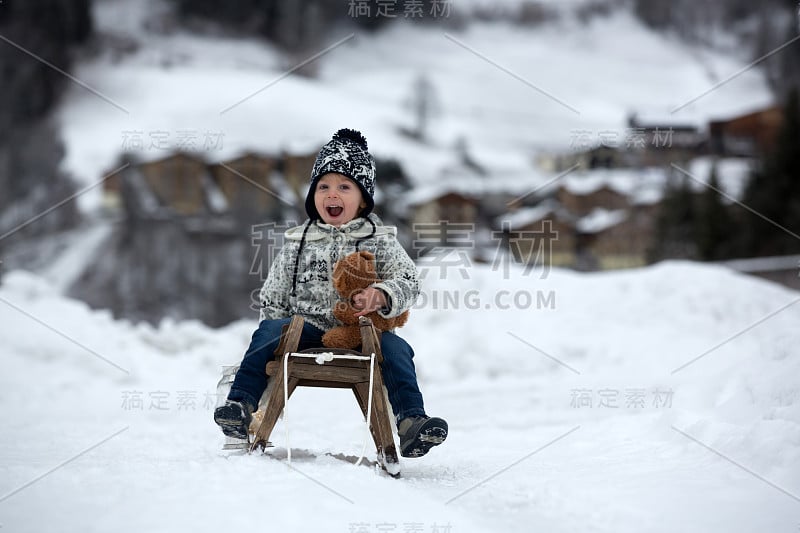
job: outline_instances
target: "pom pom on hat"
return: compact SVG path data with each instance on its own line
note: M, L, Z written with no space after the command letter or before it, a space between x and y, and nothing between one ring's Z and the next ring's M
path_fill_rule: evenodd
M363 150L368 151L368 146L367 141L361 132L352 129L346 128L342 128L336 132L333 136L333 140L349 140L354 142L361 146Z

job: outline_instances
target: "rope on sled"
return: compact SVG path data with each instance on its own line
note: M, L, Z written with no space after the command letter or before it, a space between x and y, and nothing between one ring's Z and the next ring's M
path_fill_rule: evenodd
M358 460L355 464L355 466L359 466L364 458L370 437L371 414L372 408L373 386L374 367L375 357L375 353L371 353L370 358L370 377L369 384L368 403L366 419L366 433L364 442L360 456Z
M316 360L317 364L323 364L334 359L370 360L370 373L366 425L366 434L361 454L354 466L359 466L364 459L370 436L374 370L375 353L371 353L370 357L356 355L342 354L338 355L332 353L310 354L287 352L284 357L283 364L283 378L284 400L283 414L287 452L287 462L291 465L291 456L290 433L288 418L288 361L290 356L299 357L312 358Z

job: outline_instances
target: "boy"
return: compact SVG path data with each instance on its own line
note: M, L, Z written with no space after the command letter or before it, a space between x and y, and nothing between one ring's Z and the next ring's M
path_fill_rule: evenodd
M331 281L333 266L338 259L358 250L368 250L375 255L378 274L381 281L354 295L353 304L360 316L375 311L388 318L398 316L411 307L419 293L419 281L414 263L395 238L396 228L382 225L379 218L371 212L374 206L375 163L368 151L366 139L357 131L341 128L320 151L313 167L305 208L309 218L305 223L286 232L286 243L273 262L260 294L262 306L259 325L233 382L226 404L215 410L214 419L225 435L245 439L253 410L267 385L266 366L279 342L282 327L296 313L305 319L299 350L321 346L322 333L339 324L333 315L333 307L338 297ZM401 338L392 332L382 333L381 348L384 358L382 373L397 423L401 456L418 458L446 439L448 427L444 419L426 416L416 378L412 348Z

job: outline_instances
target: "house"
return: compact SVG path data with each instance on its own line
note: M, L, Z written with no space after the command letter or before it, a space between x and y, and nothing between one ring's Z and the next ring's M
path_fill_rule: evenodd
M440 191L430 189L423 191L417 191L410 195L408 204L412 231L410 237L410 255L417 260L433 252L439 253L448 248L457 250L456 256L461 259L455 264L463 266L469 264L469 257L475 255L480 225L479 216L479 200L474 197L446 189ZM430 260L437 262L436 256Z
M591 266L595 269L609 269L638 267L647 264L647 253L653 238L655 222L655 211L648 206L641 208L610 210L598 208L575 223L578 254L592 258Z
M709 146L711 153L721 156L750 157L757 157L773 148L783 120L783 112L780 106L776 105L725 120L718 120L709 122Z
M622 151L614 147L601 145L583 153L582 157L579 161L581 168L589 169L606 168L619 168L627 166L627 162Z
M566 157L561 163L562 165L566 163L567 167L560 170L563 171L575 165L582 169L588 170L604 168L608 169L615 168L623 168L629 166L628 158L623 150L615 146L600 145L583 151L576 152L570 157Z
M275 157L249 152L234 159L210 165L210 172L217 186L225 198L230 209L234 210L251 208L262 212L275 206L278 196L275 187L271 182L270 176L278 165L279 161Z
M142 214L148 213L153 214L158 206L180 215L200 215L218 213L229 213L240 218L251 218L272 213L276 216L288 206L293 207L295 203L294 192L290 190L280 171L283 163L278 157L256 152L246 152L232 159L216 161L205 159L193 153L176 152L160 159L150 159L129 156L124 160L130 164L103 182L103 202L106 208L111 210L124 209ZM129 192L136 198L124 198ZM303 188L308 186L304 180Z
M297 151L287 151L282 154L282 169L284 177L290 188L296 194L297 198L305 198L308 187L313 166L317 155L317 150L308 152Z
M540 253L542 244L535 240L536 231L543 234L550 230L558 234L547 245L551 251L550 264L571 267L581 270L591 270L640 266L646 263L649 249L652 244L655 223L668 172L660 168L644 169L601 169L564 175L554 184L548 197L532 207L523 207L517 203L509 204L510 208L506 214L496 219L495 226L505 225L511 239L517 231L519 237L530 236L534 239L516 254L524 261Z
M413 222L421 224L443 221L456 224L468 223L472 224L476 223L479 203L476 198L461 193L449 191L437 195L413 205Z
M557 190L556 197L559 203L567 210L577 216L586 216L593 210L599 208L610 210L626 209L629 205L628 196L613 186L611 183L589 177L584 180L591 183L583 184L581 177L571 180L565 180Z
M627 128L623 131L605 130L601 131L583 130L573 130L572 151L559 153L540 152L536 157L536 165L544 171L558 173L570 171L577 167L583 170L634 168L660 166L667 166L674 162L683 162L693 157L703 154L707 149L707 140L705 134L695 125L675 121L673 117L650 117L646 120L640 119L635 113L628 117Z
M496 234L501 234L504 246L517 262L528 264L545 264L549 266L571 266L575 263L576 235L574 219L567 210L554 201L546 201L537 206L513 210L495 220Z
M121 208L122 180L122 172L113 172L110 170L104 173L107 177L102 183L102 193L101 204L104 209L108 211L115 211Z
M653 118L648 120L641 120L635 113L628 117L628 128L625 144L629 153L635 156L634 166L644 167L661 166L682 162L705 152L707 143L705 136L697 126L676 121L670 117Z
M538 168L546 172L559 173L566 172L578 168L585 170L598 169L627 168L631 166L634 158L627 151L620 147L601 144L590 148L564 153L556 153L542 152L537 154L536 161Z
M139 163L134 166L136 171L160 205L170 208L175 212L181 215L191 215L200 214L209 210L213 201L207 197L208 192L209 172L206 162L202 159L190 154L178 152L161 159Z
M483 210L483 194L487 189L487 181L484 176L468 165L458 162L443 167L421 186L409 192L403 200L407 208L416 239L422 229L430 235L428 241L434 241L434 234L430 228L439 227L439 246L451 246L453 234L460 234L459 240L469 240L471 248L476 246L476 234L481 230L488 230L488 224L484 221Z

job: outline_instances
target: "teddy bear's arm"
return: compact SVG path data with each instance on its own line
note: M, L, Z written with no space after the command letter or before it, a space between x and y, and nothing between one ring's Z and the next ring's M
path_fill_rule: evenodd
M343 324L351 325L358 323L358 318L354 316L357 311L349 303L342 301L338 301L334 307L333 313L335 318L339 320Z

